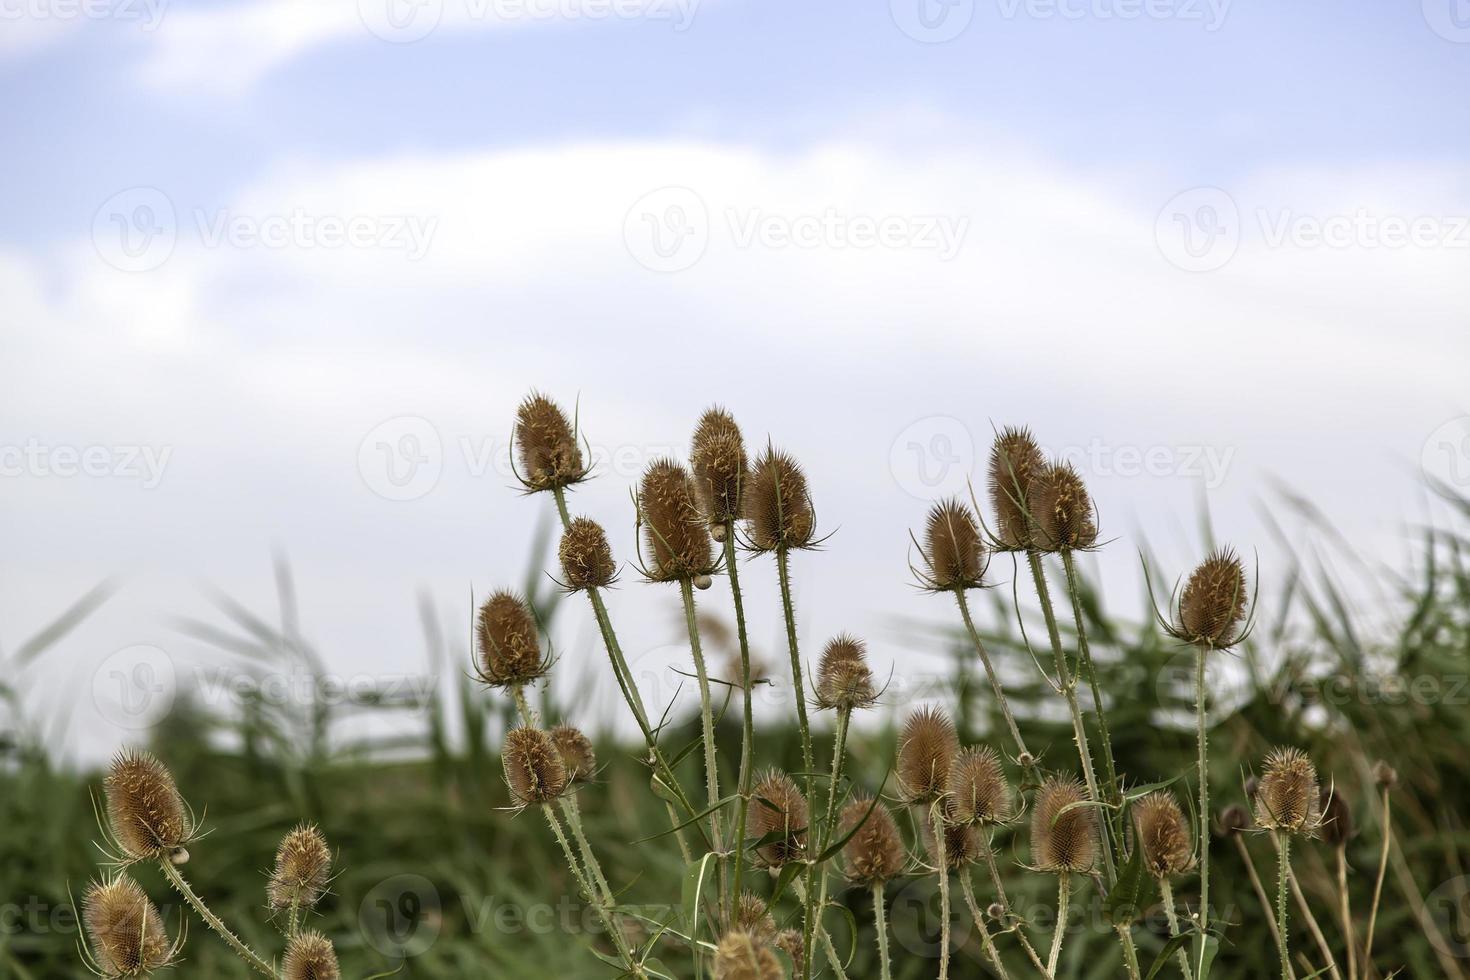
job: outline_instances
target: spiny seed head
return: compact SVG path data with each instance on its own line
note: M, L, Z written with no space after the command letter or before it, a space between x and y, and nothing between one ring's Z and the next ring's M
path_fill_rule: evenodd
M830 641L824 649L819 664L816 689L818 707L850 711L870 707L876 700L872 674L866 662L865 645L862 640L843 633Z
M169 771L158 759L144 751L126 750L114 758L104 782L108 818L112 834L127 858L136 860L158 858L184 846L190 839L194 830L192 817Z
M800 929L788 928L780 932L777 936L774 944L776 948L787 954L793 965L794 971L792 976L803 976L804 950L803 936Z
M699 421L693 440L690 459L701 504L707 520L712 527L729 525L741 516L749 466L742 435L732 416L717 405L706 411Z
M1256 822L1263 827L1312 836L1321 822L1321 805L1316 768L1305 752L1295 748L1276 748L1266 757L1255 797Z
M639 515L645 531L646 573L650 580L668 582L708 575L715 565L713 543L697 502L694 483L687 470L674 460L665 458L654 461L644 473L638 496Z
M767 867L778 868L801 858L804 852L808 819L807 801L795 782L786 773L771 769L763 774L754 788L754 798L748 811L755 838L777 835L759 848L758 854Z
M608 587L616 578L616 567L604 529L595 521L586 517L577 517L570 522L563 534L559 547L559 556L565 584L571 591Z
M882 801L874 804L871 796L860 794L853 797L842 810L840 820L841 834L847 834L855 827L859 828L848 840L843 849L845 875L854 882L866 885L880 884L901 875L905 861L904 845L892 813Z
M1382 789L1392 789L1397 785L1399 778L1396 769L1383 760L1377 760L1372 769L1373 778L1377 786Z
M756 552L771 552L780 548L797 549L808 547L812 543L815 533L815 516L805 476L796 460L787 453L768 447L754 462L745 495L743 514L749 547Z
M955 824L976 825L1002 824L1009 820L1013 811L1013 796L998 755L990 747L967 747L958 752L952 760L947 780L947 818Z
M996 515L996 533L1000 546L1009 550L1024 550L1030 547L1030 526L1027 516L1026 492L1033 476L1046 465L1041 450L1028 428L1007 427L999 433L992 448L989 465L989 488L991 503Z
M1164 878L1184 872L1193 866L1193 846L1191 830L1173 794L1166 791L1153 791L1134 803L1133 813L1138 845L1142 847L1145 865L1155 878Z
M959 747L953 724L942 710L926 706L910 714L900 734L897 757L897 767L901 789L906 800L912 803L923 803L932 801L945 794L951 762Z
M283 980L340 980L341 974L333 944L325 935L313 930L299 932L289 940L283 964Z
M1098 534L1091 500L1080 474L1069 462L1055 462L1042 467L1033 477L1025 495L1032 519L1031 535L1032 545L1042 551L1057 552L1088 549L1095 544Z
M1238 638L1245 619L1248 593L1243 563L1233 550L1223 549L1212 553L1191 573L1181 594L1177 619L1173 631L1179 638L1191 643L1207 645L1217 649L1229 648Z
M550 737L562 760L566 770L568 779L573 782L585 782L591 780L597 767L595 751L591 742L585 734L576 727L568 725L558 725L550 730Z
M170 944L161 915L137 883L124 874L103 882L91 882L83 896L82 917L89 939L92 957L102 976L107 978L140 977L169 965L179 950Z
M969 506L956 498L934 504L927 519L923 558L925 567L920 574L922 587L933 591L978 588L986 571L984 548L975 516Z
M314 906L327 888L330 878L332 858L326 841L317 826L303 823L286 834L279 844L274 867L266 891L272 909L307 908Z
M1337 847L1344 845L1356 835L1356 829L1350 806L1336 787L1323 786L1320 791L1320 808L1322 814L1320 832L1321 839L1330 846Z
M533 683L549 670L549 662L542 654L536 621L526 603L514 594L504 590L493 593L484 603L477 614L476 632L480 658L479 666L480 678L486 684L496 687L510 687Z
M728 932L720 939L717 949L715 963L715 980L783 980L783 971L779 961L769 946L747 931L735 929Z
M1036 793L1031 824L1032 860L1040 870L1052 872L1085 872L1092 869L1098 856L1098 845L1096 815L1092 806L1070 806L1088 800L1086 788L1076 778L1053 776L1046 779Z
M764 899L748 891L743 891L737 901L734 920L735 928L750 934L763 944L769 944L774 940L776 933L776 923Z
M1239 804L1231 804L1221 810L1217 820L1215 831L1220 838L1228 839L1242 832L1251 826L1251 817L1247 808Z
M546 396L533 392L519 405L513 437L519 458L519 478L529 491L543 491L574 484L586 478L587 471L573 426L559 406Z
M959 872L979 858L983 842L978 829L970 825L960 825L942 822L944 837L944 866L947 871ZM937 866L939 858L932 820L926 820L924 828L924 843L931 860Z
M507 734L503 750L503 766L507 783L516 802L522 805L540 804L558 798L566 789L568 782L567 769L560 753L548 734L532 727L517 727Z

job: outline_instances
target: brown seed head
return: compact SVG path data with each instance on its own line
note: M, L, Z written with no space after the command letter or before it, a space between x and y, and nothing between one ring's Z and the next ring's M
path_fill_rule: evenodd
M848 840L843 849L845 874L851 881L866 885L880 884L901 875L905 861L904 847L894 817L886 805L881 802L874 805L871 797L860 794L853 797L842 810L840 821L840 834L845 835L861 822L861 826Z
M944 861L946 869L951 872L961 871L980 857L983 842L978 829L974 826L943 823L945 848ZM926 820L924 828L924 844L931 860L937 866L938 856L933 829L932 820Z
M976 588L980 586L986 570L985 554L977 520L969 506L956 498L936 503L928 515L923 553L924 568L919 574L922 587L934 591Z
M123 874L104 882L91 882L83 896L82 917L89 939L92 957L104 977L113 978L144 976L169 965L177 952L167 936L161 914L136 882Z
M945 794L951 763L960 746L952 723L942 710L927 706L910 714L900 734L897 758L897 768L901 790L906 800L912 803L930 802Z
M340 980L341 974L333 944L325 935L313 930L307 930L297 934L289 940L283 964L283 980Z
M876 700L872 674L866 662L864 641L843 633L830 641L823 651L818 668L816 690L818 708L852 710L870 707Z
M1031 826L1032 858L1039 870L1053 872L1085 872L1092 870L1098 855L1097 823L1094 809L1090 806L1068 806L1088 800L1086 788L1077 779L1053 776L1047 778L1037 792L1034 803Z
M1024 428L1007 427L999 433L992 448L989 466L989 487L991 503L996 515L996 535L1001 546L1010 550L1024 550L1030 546L1030 526L1027 517L1026 489L1030 486L1032 477L1045 466L1044 456L1029 430Z
M1035 547L1042 551L1055 552L1086 549L1095 545L1098 534L1091 500L1080 474L1070 463L1056 462L1044 467L1034 475L1026 496L1032 519L1031 538Z
M749 546L757 552L768 552L783 548L803 548L811 545L815 532L815 516L805 476L796 460L788 454L769 447L754 462L745 496L743 514Z
M565 767L568 779L572 782L586 782L591 780L596 771L597 765L594 747L586 735L576 727L568 725L558 725L550 730L549 735L561 758Z
M1187 642L1206 645L1218 649L1227 648L1237 641L1246 615L1248 592L1243 564L1234 551L1223 548L1212 553L1191 573L1181 594L1174 633Z
M748 811L754 837L761 838L772 835L772 839L760 847L758 853L765 865L772 868L778 868L803 857L808 819L807 801L795 782L785 773L772 769L763 774L754 788L754 797Z
M708 575L715 566L713 543L696 499L694 483L687 470L675 461L666 458L654 461L644 473L638 496L639 517L645 529L646 573L650 580L668 582Z
M711 526L723 526L734 522L741 516L744 495L748 477L748 461L742 435L733 418L723 408L711 407L701 418L693 438L690 459L701 504L707 520Z
M715 963L715 980L783 980L783 971L779 961L769 947L749 932L737 929L729 931L720 939L717 949Z
M503 749L503 765L506 781L516 802L522 805L543 803L560 797L568 785L567 769L556 746L545 732L531 727L517 727L507 734Z
M947 818L955 824L976 825L1002 824L1009 820L1013 811L1013 796L998 755L989 747L967 747L958 752L951 763L947 781Z
M1143 849L1145 866L1155 878L1165 878L1184 872L1193 866L1193 846L1191 830L1173 794L1166 791L1153 791L1134 803L1133 814L1138 843Z
M1239 804L1231 804L1221 810L1216 823L1215 832L1220 838L1228 839L1242 832L1251 826L1251 819L1249 811L1243 806Z
M190 839L194 830L192 817L168 769L152 755L143 751L126 750L114 758L104 782L108 817L112 835L127 857L136 860L158 858L184 846Z
M585 479L587 472L573 427L559 406L549 398L533 391L519 406L513 437L519 457L519 477L529 491L542 491L571 485Z
M1323 786L1320 790L1320 808L1322 813L1320 831L1321 840L1334 848L1342 846L1356 836L1356 828L1350 807L1338 788Z
M760 943L769 944L774 941L777 930L775 921L764 899L748 891L743 891L738 899L735 910L734 923L737 930L749 933Z
M788 928L780 932L777 936L774 944L776 948L787 954L793 965L793 977L803 975L804 951L803 936L800 929Z
M1311 836L1316 832L1321 820L1319 788L1315 766L1305 753L1295 748L1276 748L1266 757L1255 797L1255 821L1262 827Z
M1375 783L1382 789L1392 789L1397 785L1399 778L1397 771L1384 760L1377 760L1372 769L1372 773Z
M497 687L508 687L532 683L548 672L549 663L541 651L536 621L525 602L510 592L498 591L490 596L481 607L477 617L476 632L480 658L480 679L486 684Z
M330 878L332 858L326 841L318 828L313 825L303 823L285 835L279 844L274 867L267 886L269 904L273 909L308 908L314 906L327 888Z
M595 521L585 517L577 517L570 522L562 537L559 548L559 556L565 584L571 591L608 587L616 578L616 567L604 529Z

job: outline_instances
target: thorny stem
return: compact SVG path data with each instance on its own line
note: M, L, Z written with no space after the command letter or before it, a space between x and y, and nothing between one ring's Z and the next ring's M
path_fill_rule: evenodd
M549 803L542 803L542 809L564 854L569 867L590 904L593 906L629 971L633 976L646 977L642 965L635 960L627 946L626 939L612 918L608 907L599 897L598 893L592 886L583 870L578 864L570 844L554 810Z
M1249 851L1241 835L1237 833L1232 836L1246 869L1252 887L1266 914L1265 919L1273 938L1273 943L1280 947L1280 936L1275 918L1271 913L1271 902L1260 879ZM1295 980L1290 974L1287 980Z
M833 836L836 818L837 787L840 780L845 748L851 713L850 709L839 709L834 740L834 751L825 822L820 851L825 851ZM818 897L815 905L809 904L807 910L808 917L819 916L826 904L827 883L825 866L814 869L819 878ZM813 950L807 948L804 954L809 958Z
M1169 928L1169 934L1171 938L1180 936L1181 934L1171 883L1167 877L1161 877L1159 881L1162 903L1165 910ZM1190 967L1188 956L1182 946L1177 952L1178 960L1185 980L1193 980L1193 973Z
M274 967L267 963L249 946L229 929L218 916L214 914L193 890L176 865L166 855L158 863L172 885L212 931L216 933L249 967L266 976L274 978L278 976Z
M789 573L789 550L783 546L776 549L778 574L794 687L805 777L806 799L810 802L813 798L813 779L814 765L804 688L803 671L796 632ZM809 913L803 922L804 976L809 980L812 968L812 946L814 939L813 924ZM807 894L812 892L813 868L809 863L806 870Z
M1342 842L1336 848L1337 880L1340 906L1339 910L1348 963L1349 980L1357 980L1358 973L1356 952L1357 942L1351 912L1350 896L1348 891L1347 876L1346 842Z
M1029 959L1044 976L1047 972L1037 952L1025 932L1024 924L1018 917L1012 928L1009 922L1012 915L1008 898L996 864L991 840L987 837L982 850L989 876L996 889L998 899L1006 913L1008 926L1013 929Z
M1287 933L1287 894L1288 890L1290 838L1277 832L1278 850L1278 887L1276 911L1278 948L1282 977L1287 980L1292 976L1289 955Z
M741 760L738 778L740 798L738 809L734 877L731 895L732 908L740 896L745 858L745 840L751 787L753 747L753 700L751 684L749 647L741 592L738 575L734 525L727 525L724 544L725 558L734 605L741 661L743 706Z
M680 580L680 585L692 655L694 660L700 695L702 736L704 745L704 759L709 807L714 807L720 799L713 715L709 681L698 629L692 582L688 577ZM726 884L724 860L717 860L720 883L718 903L721 922L725 921ZM721 847L721 822L718 810L710 813L711 832L714 851L719 854Z
M1295 875L1289 873L1289 884L1299 909L1319 951L1328 964L1327 969L1333 980L1342 980L1338 966L1324 935L1305 895L1302 891Z
M1136 952L1129 927L1125 925L1120 925L1116 927L1124 953L1126 967L1131 980L1142 980Z
M943 823L942 808L942 801L937 801L931 805L931 819L935 838L941 906L941 930L939 980L947 980L948 975L950 935L950 903L948 883L949 874L946 852L946 841Z
M874 906L875 923L880 963L880 980L891 980L891 974L884 894L884 887L882 883L875 883L871 888Z
M964 623L989 680L1013 740L1020 756L1031 757L1013 716L999 678L995 671L987 651L973 622L964 589L956 586L955 594Z
M847 980L845 971L828 934L819 921L816 925L816 936L822 945L824 953L835 975L840 980ZM807 900L808 892L800 880L793 880L791 886L799 901L804 905Z
M1208 645L1203 644L1198 647L1197 656L1195 694L1196 704L1196 729L1198 754L1199 834L1200 892L1199 925L1202 935L1207 932L1209 916L1209 852L1210 848L1207 737L1206 702L1205 698L1206 656L1209 650ZM1201 943L1201 962L1196 965L1203 972L1204 947Z
M1107 803L1116 808L1121 801L1110 734L1087 634L1078 577L1072 553L1064 550L1061 555L1068 585L1077 636L1080 666L1086 670L1094 707L1094 713L1102 740L1102 753L1108 785ZM1117 810L1109 810L1109 819L1112 823L1115 839L1121 840L1121 807Z
M288 930L287 935L288 939L295 937L299 930L299 901L293 899L290 905L288 917Z
M972 917L980 934L983 947L996 969L1001 980L1009 980L1009 976L1005 968L988 928L985 923L974 894L972 882L968 870L963 870L959 875L963 895Z
M575 839L587 870L605 902L611 905L614 901L613 894L594 851L583 830L580 814L580 809L574 796L569 795L562 797L560 802L565 816Z
M1382 790L1382 843L1379 863L1370 911L1363 957L1365 972L1372 972L1372 952L1378 911L1387 867L1392 836L1391 829L1391 809L1390 790L1386 785Z
M1070 895L1070 877L1068 871L1062 871L1059 876L1057 919L1048 961L1047 974L1055 976L1067 924L1067 917Z

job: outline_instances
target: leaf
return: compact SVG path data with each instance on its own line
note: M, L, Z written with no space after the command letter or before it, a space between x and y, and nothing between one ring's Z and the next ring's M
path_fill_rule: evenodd
M1125 866L1119 870L1117 880L1105 898L1104 913L1109 922L1115 926L1131 925L1147 905L1153 903L1156 885L1144 867L1143 847L1135 847L1132 855Z
M801 872L805 865L799 862L791 862L782 867L768 903L769 906L774 906L792 880Z
M706 884L719 858L712 851L695 862L691 863L685 873L681 890L684 921L688 924L691 939L697 940L700 918L700 909L707 893Z
M709 814L738 799L738 795L730 795L718 801L714 804L695 814L685 821L656 834L634 840L631 844L639 844L658 839L683 829L699 821Z
M1195 972L1196 980L1206 980L1219 947L1219 939L1215 936L1196 932L1193 947L1192 960L1196 967Z
M861 821L855 821L853 826L837 841L828 846L818 857L816 863L820 865L839 852L854 835L863 827L880 800L875 795Z
M1159 973L1174 955L1189 939L1189 934L1183 934L1171 938L1167 944L1161 949L1144 979L1145 980L1154 980L1155 976Z

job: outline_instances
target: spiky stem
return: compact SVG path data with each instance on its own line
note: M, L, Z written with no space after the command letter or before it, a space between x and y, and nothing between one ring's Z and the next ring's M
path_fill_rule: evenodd
M962 871L959 875L963 896L981 937L983 948L995 967L1000 980L1010 980L1007 972L975 898L972 882L968 871Z
M709 807L714 807L720 800L713 714L710 686L697 623L692 581L685 577L680 584L692 656L695 664L700 696L702 738L704 745L704 759ZM722 859L716 859L720 885L718 902L721 922L726 921L726 870ZM722 834L719 811L710 812L711 832L715 854L720 855Z
M1209 919L1209 890L1210 878L1209 855L1210 844L1209 823L1209 800L1206 701L1205 687L1207 644L1198 647L1195 686L1197 750L1198 754L1197 767L1200 831L1198 835L1199 842L1200 888L1199 926L1202 934L1207 931ZM1203 962L1196 965L1202 972ZM1205 947L1201 944L1201 958Z
M1377 918L1389 856L1390 846L1392 840L1391 821L1391 803L1389 787L1385 786L1381 790L1382 816L1381 826L1382 838L1380 857L1370 910L1363 956L1365 972L1372 972L1372 954Z
M851 709L839 709L834 740L834 748L825 823L822 831L820 853L829 845L834 834L836 818L837 786L840 782ZM807 913L809 917L819 916L821 910L825 908L827 893L827 879L825 865L814 870L819 880L817 901L814 905L808 904ZM808 948L804 953L809 957L812 951Z
M1278 887L1276 911L1278 948L1283 980L1289 980L1291 972L1287 934L1287 899L1289 876L1290 837L1274 832L1278 843Z
M1047 973L1054 977L1059 960L1067 924L1067 918L1070 896L1070 877L1068 871L1063 871L1059 874L1057 919L1048 961Z
M1101 737L1101 748L1108 786L1107 803L1116 808L1121 801L1110 733L1094 664L1091 654L1081 597L1080 583L1071 551L1062 551L1062 558L1072 607L1077 638L1080 667L1086 670L1094 705L1094 713ZM1122 840L1121 813L1120 809L1108 811L1116 840Z
M1241 835L1237 833L1232 836L1247 871L1248 878L1265 914L1265 919L1273 938L1273 944L1280 946L1280 936L1275 918L1271 913L1272 903L1266 892L1249 851Z
M891 973L884 893L884 887L882 883L875 883L871 888L874 906L875 924L880 965L880 980L891 980Z
M1161 877L1159 881L1162 903L1165 910L1171 937L1179 937L1181 933L1171 883L1167 877ZM1177 957L1180 964L1183 977L1187 980L1193 980L1193 972L1190 966L1188 956L1182 946L1177 952Z
M732 524L727 524L724 542L725 561L734 605L741 661L743 706L741 760L738 778L740 798L738 809L734 877L731 895L731 908L738 899L742 886L742 879L745 860L745 842L752 776L753 738L753 700L751 683L749 646L741 591L738 576L735 529Z
M776 549L779 586L790 657L805 777L806 797L809 803L813 800L813 779L814 765L804 688L804 677L796 631L789 572L789 550L783 546ZM812 946L815 934L809 913L803 922L804 976L809 980L812 968ZM806 886L808 894L812 894L814 877L812 864L808 864L806 871Z
M295 937L299 930L299 915L300 907L299 900L293 899L290 905L288 916L288 924L287 939Z
M1338 966L1323 932L1297 879L1288 867L1289 885L1300 912L1317 947L1323 958L1328 963L1327 970L1333 980L1342 980Z
M1116 929L1123 949L1125 964L1130 980L1142 980L1141 974L1136 951L1131 935L1131 929L1126 925L1118 925Z
M948 884L949 872L947 864L945 832L943 822L942 801L936 801L931 806L931 820L936 844L937 868L941 906L941 931L939 980L947 980L948 975L950 935L950 901Z
M631 974L638 977L647 976L642 966L633 956L621 931L612 917L609 906L605 904L579 864L558 818L550 803L542 803L542 809L567 861L569 870L573 873L588 902L592 905Z
M1030 754L1011 711L1003 688L986 649L972 619L964 589L957 586L954 591L965 626L984 668L1012 738L1016 745L1019 756L1030 758Z
M231 931L218 916L213 913L194 891L175 864L166 856L158 862L173 887L195 911L210 929L218 935L247 966L263 975L274 978L278 975L274 967L267 963L248 945Z
M1047 975L1045 967L1027 935L1023 924L1018 918L1013 927L1008 924L1011 916L1010 904L995 859L992 839L987 835L982 851L990 878L996 889L997 897L1006 913L1008 928L1012 928L1031 962L1043 975Z
M615 899L599 862L584 832L581 819L580 809L574 796L569 794L562 797L560 801L564 815L576 841L592 883L596 884L603 901L611 905Z
M831 941L830 936L818 920L816 924L816 938L822 945L823 951L834 974L840 980L846 980L846 975L841 962ZM799 902L805 905L808 893L801 880L793 880L791 886Z

